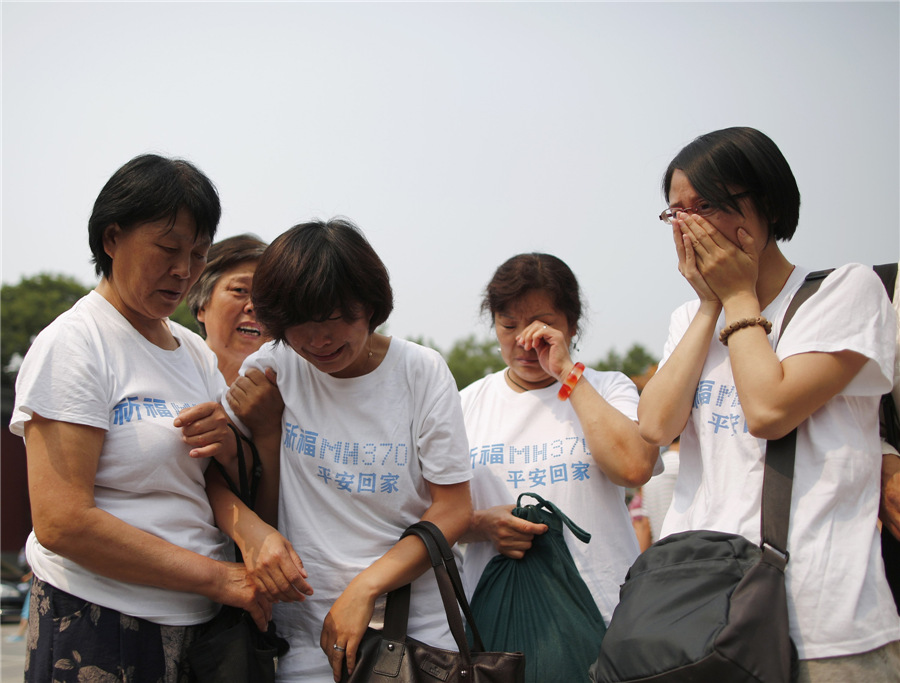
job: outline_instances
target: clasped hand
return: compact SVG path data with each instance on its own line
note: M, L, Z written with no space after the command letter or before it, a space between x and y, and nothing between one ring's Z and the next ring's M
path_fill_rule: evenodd
M534 536L544 534L549 528L544 524L536 524L520 518L512 514L513 505L493 506L483 511L480 524L481 532L489 538L498 552L513 559L522 559L527 551L532 547Z
M307 581L308 575L299 556L289 541L273 527L259 520L249 532L236 539L240 547L249 575L259 590L266 594L271 601L295 602L304 600L306 596L313 594L313 590Z
M690 214L679 214L679 218L672 221L673 237L678 258L678 269L691 285L702 301L724 302L733 295L755 291L758 274L758 257L754 238L744 228L737 228L736 235L739 245L732 242L703 217Z

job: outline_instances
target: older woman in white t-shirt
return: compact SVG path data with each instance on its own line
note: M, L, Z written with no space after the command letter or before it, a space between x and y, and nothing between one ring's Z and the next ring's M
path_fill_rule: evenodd
M241 565L225 562L226 541L216 527L204 487L204 474L210 455L233 467L234 440L218 400L225 388L215 357L200 337L168 319L204 267L220 214L219 198L211 182L190 163L145 154L128 162L111 177L97 197L89 224L89 241L101 283L37 336L19 371L11 430L25 436L33 530L27 542L27 559L35 574L25 680L43 682L140 674L141 680L187 681L186 652L201 625L216 614L219 602L247 608L263 628L270 609Z
M640 486L651 477L659 450L641 439L636 422L638 395L634 382L620 372L599 372L572 359L572 343L581 323L582 303L578 281L566 263L551 254L527 253L514 256L498 267L486 288L481 310L490 315L505 368L462 389L461 398L474 476L472 487L475 512L472 526L465 536L464 577L471 596L489 561L498 554L517 559L529 552L535 536L547 532L547 528L511 514L518 495L529 491L551 501L593 537L587 545L565 531L566 544L604 620L608 623L617 604L619 587L639 550L625 502L625 487ZM541 651L525 652L528 672L537 672Z

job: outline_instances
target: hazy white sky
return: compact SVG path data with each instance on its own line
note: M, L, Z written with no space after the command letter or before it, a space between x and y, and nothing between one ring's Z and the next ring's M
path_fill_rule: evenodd
M664 206L659 185L664 168L678 150L699 134L731 125L753 125L772 137L792 164L804 201L796 238L782 248L792 262L816 268L854 261L869 263L897 260L900 246L900 3L863 3L6 3L2 11L2 281L9 284L42 271L67 273L89 285L95 282L85 230L93 202L108 177L129 158L145 152L184 157L198 165L217 185L224 206L219 238L250 230L268 241L299 221L345 214L361 227L390 269L396 302L388 333L429 338L443 349L472 332L485 337L490 328L478 315L481 291L497 266L512 254L532 250L552 252L568 262L582 283L590 316L579 356L588 362L637 342L660 354L671 310L693 294L677 272L669 230L655 218Z

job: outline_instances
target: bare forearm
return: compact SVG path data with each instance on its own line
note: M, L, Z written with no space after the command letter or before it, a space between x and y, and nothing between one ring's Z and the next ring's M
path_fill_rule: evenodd
M399 541L380 558L358 576L354 581L360 583L368 594L376 596L391 591L416 579L429 569L430 565L427 552L421 540L415 537L408 537ZM443 488L453 488L466 492L464 496L454 494L446 500L436 500L423 515L422 519L434 523L440 529L450 545L455 544L469 528L472 518L472 508L466 483Z
M224 583L225 567L222 563L168 542L154 535L141 530L98 508L94 507L80 510L67 510L54 520L47 520L39 514L35 516L35 532L39 541L50 550L99 575L121 581L200 594L217 601L222 601L218 587Z
M277 430L261 434L254 442L259 452L262 464L262 476L260 480L256 501L255 511L259 517L272 526L278 528L278 512L280 481L280 461L281 431Z
M777 439L788 433L843 389L867 362L866 356L852 351L846 351L794 354L781 361L772 348L765 331L758 324L738 330L728 337L729 355L736 389L750 433L758 438ZM738 303L726 302L726 315L729 322L758 315L758 305L752 297L734 298Z
M640 486L650 478L658 455L658 448L646 442L641 436L637 424L611 405L587 381L579 381L569 398L582 427L588 447L594 459L603 472L613 483L623 486Z
M696 390L709 349L710 343L721 307L716 303L704 301L681 340L666 363L649 381L642 392L638 408L639 430L642 437L649 443L655 446L667 445L680 435L688 421L693 405Z

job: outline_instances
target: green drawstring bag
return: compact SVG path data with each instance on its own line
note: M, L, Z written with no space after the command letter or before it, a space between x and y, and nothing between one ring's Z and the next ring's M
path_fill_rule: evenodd
M511 514L528 521L549 526L546 533L534 537L532 547L520 561L501 554L493 557L484 570L471 601L471 609L486 649L492 651L525 652L525 683L548 683L556 681L568 683L589 682L588 670L598 656L606 627L590 591L579 573L563 536L563 525L567 526L579 541L588 543L591 536L575 524L552 503L535 494L523 492ZM538 504L521 505L524 496L534 497Z

